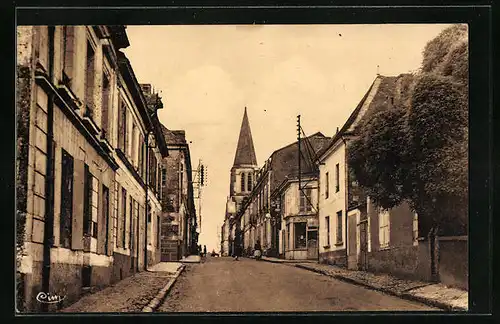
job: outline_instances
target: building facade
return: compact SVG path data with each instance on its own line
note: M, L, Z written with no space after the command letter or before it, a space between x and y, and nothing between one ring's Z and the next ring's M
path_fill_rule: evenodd
M196 211L194 203L193 186L191 176L192 171L189 146L186 140L185 131L181 130L170 130L162 126L164 136L168 147L169 155L163 159L162 178L163 195L162 200L163 211L162 216L162 246L161 261L177 261L190 254L195 253L195 248L197 245L197 236L196 230L197 226Z
M299 155L301 160L301 175L306 179L314 179L316 172L313 155L320 151L331 139L320 133L316 133L301 140L302 146L299 154L298 141L275 151L256 174L256 179L252 191L237 211L235 221L241 229L242 240L246 254L252 254L255 242L260 242L266 256L280 257L279 247L283 245L282 239L285 228L281 228L285 218L282 211L282 185L294 177L298 179L299 163ZM315 245L313 230L315 221L310 221L311 237L310 246ZM289 252L288 257L307 258L307 253L293 253ZM310 185L304 192L317 191L317 186ZM312 209L303 212L302 216L308 218L306 214L312 213ZM290 180L290 185L298 190L298 186ZM300 199L293 201L299 207ZM306 186L306 180L301 184ZM318 194L311 194L312 198ZM290 195L294 189L289 190ZM304 240L307 233L304 233ZM284 252L281 257L285 257Z
M148 136L160 143L152 153L158 157L167 154L166 148L153 130L154 124L147 112L144 99L129 63L120 49L129 46L124 26L20 26L17 30L17 112L18 141L16 163L17 217L17 310L22 311L38 311L41 304L35 301L39 293L66 295L65 303L42 309L49 310L75 302L83 292L94 287L104 286L146 267L146 246L151 243L150 251L158 250L158 242L152 238L146 243L146 227L155 228L154 219L147 224L144 210L145 200L151 201L150 211L160 213L158 197L146 198L147 184L145 168L153 167L142 158L145 147L141 138Z
M294 178L286 179L279 188L277 192L281 202L280 211L281 228L279 242L279 255L286 259L295 260L318 260L318 192L317 188L318 184L317 177L304 175L301 177L300 190L299 187L299 178Z
M241 207L245 199L252 192L255 181L255 174L258 169L251 131L246 107L245 107L236 150L233 165L230 172L230 190L228 198L226 202L226 213L224 223L223 239L227 241L227 249L224 245L224 254L233 255L234 253L235 244L242 245L242 240L235 240L235 235L241 231L240 222L236 222L236 216L237 212Z

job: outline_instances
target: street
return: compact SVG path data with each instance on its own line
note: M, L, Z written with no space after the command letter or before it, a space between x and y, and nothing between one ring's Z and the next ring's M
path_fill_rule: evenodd
M248 312L349 311L430 311L437 309L414 302L408 301L337 280L326 276L290 266L246 259L235 261L229 257L215 258L208 257L205 263L188 265L157 312Z

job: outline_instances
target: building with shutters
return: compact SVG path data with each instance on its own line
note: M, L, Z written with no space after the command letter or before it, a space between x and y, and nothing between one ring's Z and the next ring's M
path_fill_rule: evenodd
M185 130L170 130L162 125L163 135L167 144L169 156L162 159L162 185L163 189L162 200L161 237L161 261L177 261L190 254L195 253L194 249L197 245L197 226L196 211L194 203L192 176L192 169L189 146L186 140Z
M144 268L146 263L158 262L154 252L159 251L158 217L161 213L159 177L154 176L159 173L161 158L168 153L159 129L156 113L157 105L151 112L126 56L119 50L130 46L124 26L19 26L17 30L17 145L16 167L17 213L16 217L17 241L17 311L51 310L73 303L87 290L108 285ZM64 302L45 307L35 300L40 293L65 296Z
M282 213L281 202L284 191L292 193L296 188L298 193L298 185L294 184L293 178L298 176L299 146L296 142L274 151L264 164L255 175L255 181L251 193L246 197L236 213L236 222L242 230L242 239L246 253L251 255L256 241L260 241L263 250L267 256L285 257L285 253L280 251L280 238L283 234L283 225L293 220L302 220L310 225L310 229L306 226L311 232L310 239L314 240L315 221L318 214L308 207L314 206L309 203L301 207L307 208L301 214L302 218L292 218ZM305 180L312 177L312 182L309 186L312 191L314 180L314 155L331 139L318 132L300 141L302 145L300 158L302 163L301 173ZM295 248L291 246L286 248L291 252L287 254L288 258L306 259L312 257L306 253L292 252ZM302 252L307 250L307 242L305 247L298 247ZM292 201L299 208L299 199ZM304 233L302 241L306 242L306 233ZM316 192L318 187L313 187Z

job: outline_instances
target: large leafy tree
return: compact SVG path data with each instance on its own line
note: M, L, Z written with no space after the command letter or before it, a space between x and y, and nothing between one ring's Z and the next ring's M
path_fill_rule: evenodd
M377 107L379 112L358 128L357 138L352 141L348 151L351 170L358 182L381 208L392 208L406 199L419 215L420 230L426 233L432 230L444 235L451 234L465 234L467 230L468 145L468 56L467 25L455 25L446 29L426 45L423 54L423 60L420 73L404 80L400 89L401 93L395 95L401 98L396 106Z

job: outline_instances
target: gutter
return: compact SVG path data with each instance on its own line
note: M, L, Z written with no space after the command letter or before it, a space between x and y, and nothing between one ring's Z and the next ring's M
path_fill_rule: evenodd
M340 136L344 144L344 155L345 161L344 165L345 165L344 175L345 179L344 178L345 184L345 216L344 214L345 222L345 238L344 236L345 244L346 269L348 269L348 197L349 199L348 192L348 187L349 189L348 182L348 162L347 157L348 159L347 150L347 143L344 136Z
M148 131L146 135L145 141L146 151L145 157L146 161L146 165L145 186L145 236L144 243L145 241L144 252L144 269L147 270L147 258L148 260L147 251L148 253L147 248L148 242L147 238L148 224L149 202L149 195L148 197L149 189L149 167L150 169L149 160L149 138L150 132Z
M48 93L47 114L47 161L46 168L45 191L45 212L44 233L43 256L42 281L42 292L46 294L50 293L51 253L51 248L54 243L53 229L54 223L54 208L53 204L54 190L54 171L53 167L54 157L53 135L54 129L54 99L55 95L52 91ZM54 42L55 26L49 26L48 29L49 69L49 77L52 82L54 75ZM48 312L49 308L47 303L42 303L42 312Z

